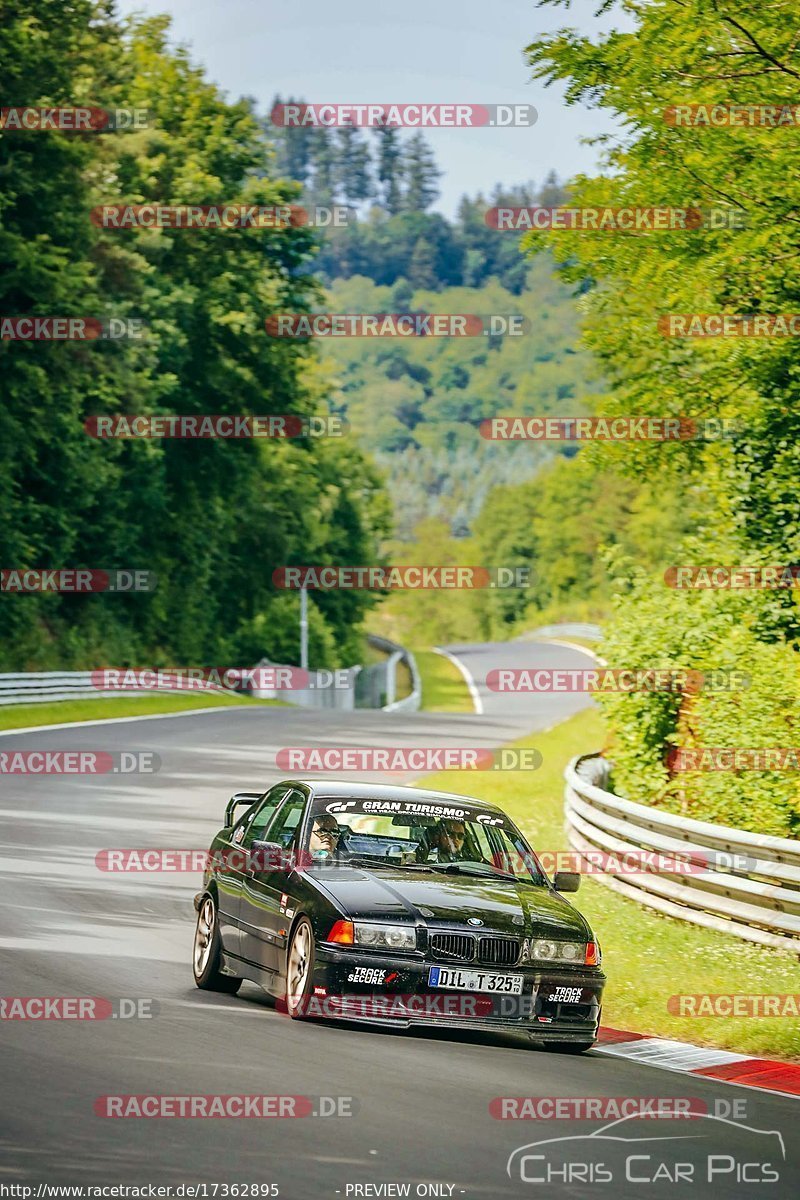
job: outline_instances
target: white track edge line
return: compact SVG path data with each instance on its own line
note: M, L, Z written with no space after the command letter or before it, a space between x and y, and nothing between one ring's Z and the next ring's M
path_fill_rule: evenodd
M483 704L476 685L474 678L468 668L452 653L440 647L433 647L433 652L438 654L450 660L457 668L460 672L468 688L472 700L475 713L482 716L484 712Z
M191 709L165 713L112 718L98 718L89 720L4 729L0 730L0 737L100 725L107 725L137 721L148 721L179 717L199 715L205 713L216 713L224 711L241 711L255 706L224 705L197 709Z
M533 639L527 644L536 644L537 641L541 644L552 644L562 646L584 654L590 657L601 666L607 666L607 662L597 654L590 648L564 639L544 637Z

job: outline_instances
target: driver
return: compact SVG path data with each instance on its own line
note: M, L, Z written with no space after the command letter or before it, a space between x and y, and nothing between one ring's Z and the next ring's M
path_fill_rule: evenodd
M463 821L454 819L442 819L429 831L425 840L417 849L417 860L422 862L429 861L450 862L464 859L465 825Z
M309 844L309 848L312 858L316 860L323 860L335 857L339 854L340 830L335 816L327 814L320 814L314 818Z

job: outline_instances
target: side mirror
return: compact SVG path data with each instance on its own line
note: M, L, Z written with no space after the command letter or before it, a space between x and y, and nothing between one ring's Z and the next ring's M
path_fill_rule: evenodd
M569 893L578 892L581 878L580 873L559 871L554 875L554 887L556 891L563 893Z
M253 840L250 849L248 870L251 874L276 870L290 871L295 865L295 853L276 842Z
M225 812L225 827L228 828L234 824L236 810L242 806L251 806L260 798L263 793L258 792L241 792L233 795L227 805Z

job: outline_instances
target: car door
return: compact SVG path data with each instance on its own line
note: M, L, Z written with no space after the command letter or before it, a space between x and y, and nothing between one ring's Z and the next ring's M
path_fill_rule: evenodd
M292 790L284 798L259 838L251 839L277 843L285 850L285 863L276 865L255 859L249 866L242 884L240 916L242 956L263 969L273 972L281 970L287 930L291 917L288 896L289 881L292 874L291 857L302 823L308 798L298 790Z
M240 922L242 889L245 881L249 847L253 840L261 839L264 830L289 789L284 783L273 787L234 824L228 841L221 849L217 859L220 866L216 873L220 927L220 934L225 952L241 957L243 953Z

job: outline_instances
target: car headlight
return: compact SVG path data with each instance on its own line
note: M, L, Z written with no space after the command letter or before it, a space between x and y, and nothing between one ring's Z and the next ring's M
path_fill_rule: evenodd
M532 941L531 948L531 960L585 964L586 959L586 943L562 942L541 939Z
M412 951L416 949L417 942L416 927L407 925L395 925L361 922L354 922L354 944L366 947L399 951Z

